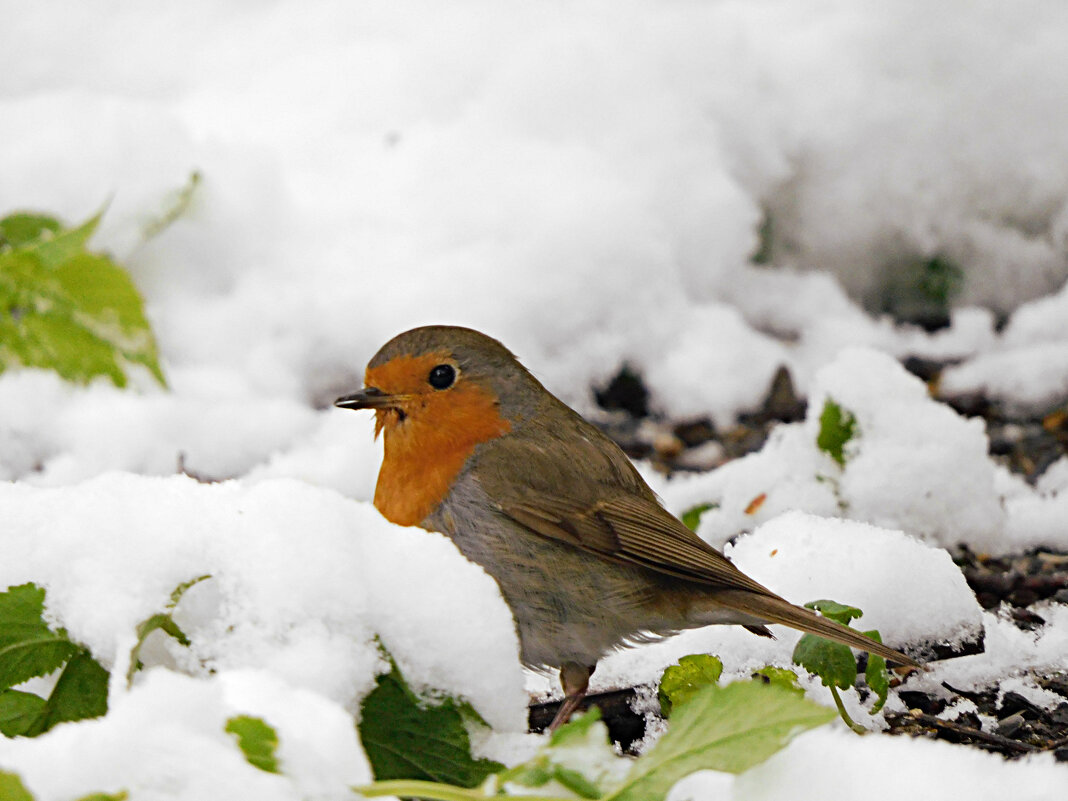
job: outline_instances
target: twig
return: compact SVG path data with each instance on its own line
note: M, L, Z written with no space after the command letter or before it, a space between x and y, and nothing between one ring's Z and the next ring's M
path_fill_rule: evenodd
M1019 753L1029 753L1043 750L1033 745L1017 741L1003 736L990 733L968 726L941 719L931 715L913 710L909 712L909 716L921 723L937 728L973 738L982 742Z

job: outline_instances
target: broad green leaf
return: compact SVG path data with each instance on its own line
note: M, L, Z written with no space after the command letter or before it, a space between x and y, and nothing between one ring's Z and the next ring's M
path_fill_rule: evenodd
M825 599L806 603L804 607L818 611L824 616L844 625L848 626L852 620L863 616L862 610L857 607L841 604L832 600Z
M46 701L36 694L9 689L0 692L0 733L8 737L22 736L28 732L34 723L42 715Z
M836 713L781 687L752 681L735 683L726 687L710 686L697 692L676 708L667 731L649 751L633 764L625 780L603 798L615 801L648 801L665 798L671 787L682 778L696 771L709 769L739 774L765 760L786 745L793 736L807 729L824 724L834 718Z
M279 765L275 754L278 744L278 738L276 730L260 718L246 715L231 717L227 722L225 730L234 735L247 761L254 766L268 773L279 773Z
M66 665L44 707L42 714L27 732L27 736L35 736L48 730L60 722L81 720L103 716L107 711L108 673L85 649L79 649Z
M143 310L143 300L126 272L107 256L86 250L86 245L101 218L99 214L73 230L53 229L49 218L9 219L20 244L0 251L0 370L15 366L51 368L67 380L85 382L97 376L105 376L118 386L126 386L126 367L130 364L143 364L161 384L165 385L152 332ZM25 238L37 225L39 237L29 240Z
M758 681L782 687L803 695L805 690L799 685L797 675L791 670L784 668L769 665L757 671L753 674L753 678Z
M24 584L0 593L0 689L5 690L30 678L48 674L65 664L48 699L32 701L26 693L6 695L5 708L12 716L11 727L17 727L23 736L36 736L60 722L102 716L107 710L108 674L93 658L87 650L70 641L62 630L53 633L43 619L45 591L33 584ZM39 706L36 715L30 717L31 707Z
M35 801L33 796L24 785L17 774L5 771L0 768L0 798L3 801Z
M481 721L469 704L449 698L435 700L421 699L410 689L395 663L391 671L378 677L376 688L362 701L359 734L376 779L426 779L467 787L475 787L490 774L501 770L503 766L491 760L474 758L471 753L470 742L465 722Z
M856 661L848 646L806 633L800 639L795 647L792 657L793 662L799 665L809 672L819 676L823 685L847 689L855 684L857 672Z
M81 797L76 801L127 801L129 795L127 791L120 791L117 793L93 793L89 795Z
M124 387L127 380L115 350L105 341L69 318L56 314L46 315L27 315L18 323L18 335L21 341L18 345L21 349L19 361L23 366L51 368L67 381L84 382L95 376L107 376L116 386Z
M882 709L888 697L890 678L885 659L879 655L869 653L865 673L865 680L869 688L877 696L877 700L869 714L875 715ZM867 636L881 643L882 639L878 629L862 632Z
M840 466L844 466L845 462L844 446L857 434L856 421L854 416L848 411L843 409L829 397L825 402L820 418L820 428L817 438L817 446L832 457Z
M81 252L96 229L102 216L100 212L82 224L72 229L59 229L50 236L43 236L36 240L25 243L25 251L36 256L47 269L54 269Z
M696 532L700 522L701 516L707 511L717 508L718 504L708 503L700 503L686 510L682 515L680 519L690 530Z
M662 676L658 695L662 712L665 717L670 717L673 708L687 699L696 691L708 686L717 684L722 673L723 665L721 660L711 655L697 654L683 657L674 665L667 668Z
M8 588L6 592L0 593L0 690L7 689L34 677L47 675L63 664L78 648L64 636L51 631L43 619L45 591L33 584L26 584Z
M59 231L62 224L52 216L30 213L14 213L0 220L0 249L19 247L36 239L46 237Z

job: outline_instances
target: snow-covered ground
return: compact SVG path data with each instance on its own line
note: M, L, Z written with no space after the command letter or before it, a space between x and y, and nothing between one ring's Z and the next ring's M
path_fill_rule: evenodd
M748 530L728 551L742 568L797 602L828 596L863 607L863 623L896 644L965 639L985 629L986 654L953 660L915 680L921 688L980 686L1019 675L1019 693L1050 703L1026 676L1068 666L1068 606L1042 607L1047 626L1030 633L980 609L941 545L998 553L1040 546L1068 550L1068 461L1061 459L1032 488L987 459L984 428L938 404L892 359L912 354L960 361L942 377L943 391L984 393L1038 411L1068 397L1068 7L1058 0L976 1L547 2L34 2L4 14L0 47L0 215L31 208L78 222L108 206L95 243L126 264L145 296L171 390L140 377L134 390L70 386L44 371L6 371L0 381L0 588L33 580L48 590L48 614L114 672L107 718L60 726L38 739L0 740L0 768L18 771L41 801L128 788L133 799L348 798L346 786L370 778L350 717L382 668L377 635L414 683L466 696L501 735L485 746L500 757L523 752L527 693L550 685L521 671L511 620L492 582L439 536L389 526L370 505L379 458L370 420L328 407L335 396L359 387L364 363L387 338L418 323L468 324L502 339L554 391L581 411L593 408L590 389L628 363L643 373L657 410L673 416L709 415L721 425L760 402L782 363L811 402L807 421L779 429L762 451L702 476L652 482L674 512L712 500L699 532L716 546ZM1044 755L1016 763L943 743L851 734L838 724L812 732L742 778L698 776L688 783L696 797L845 799L960 794L973 799L1063 799L1068 769ZM678 655L711 650L735 676L770 660L788 661L794 635L771 642L734 629L704 629L610 657L594 676L598 687L650 682ZM963 280L949 328L930 335L869 314L863 305L908 266L937 257L959 265ZM136 624L162 608L175 586L205 573L176 610L193 646L154 642L131 689L123 681ZM263 774L245 763L222 723L236 712L260 715L277 726L285 776ZM855 414L859 431L842 468L814 445L821 399L828 396ZM143 233L195 170L203 176L189 211L154 239ZM189 472L230 482L207 485L176 474L180 456ZM773 266L750 263L762 246Z

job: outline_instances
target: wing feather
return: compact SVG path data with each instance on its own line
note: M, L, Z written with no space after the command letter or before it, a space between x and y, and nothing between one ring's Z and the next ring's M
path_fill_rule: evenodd
M501 511L518 523L540 535L565 542L614 561L638 565L663 573L707 585L769 593L767 589L741 572L721 554L703 541L654 500L638 496L618 494L589 504L557 498L549 498L537 493L518 493L524 496L498 500Z

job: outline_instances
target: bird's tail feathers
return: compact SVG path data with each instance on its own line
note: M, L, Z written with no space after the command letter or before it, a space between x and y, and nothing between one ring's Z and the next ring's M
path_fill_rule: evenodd
M797 606L776 595L770 594L766 595L744 590L722 592L716 596L717 602L738 611L770 623L782 624L801 631L818 635L885 658L890 662L911 667L922 668L920 663L900 652L868 637L857 631L805 608Z

